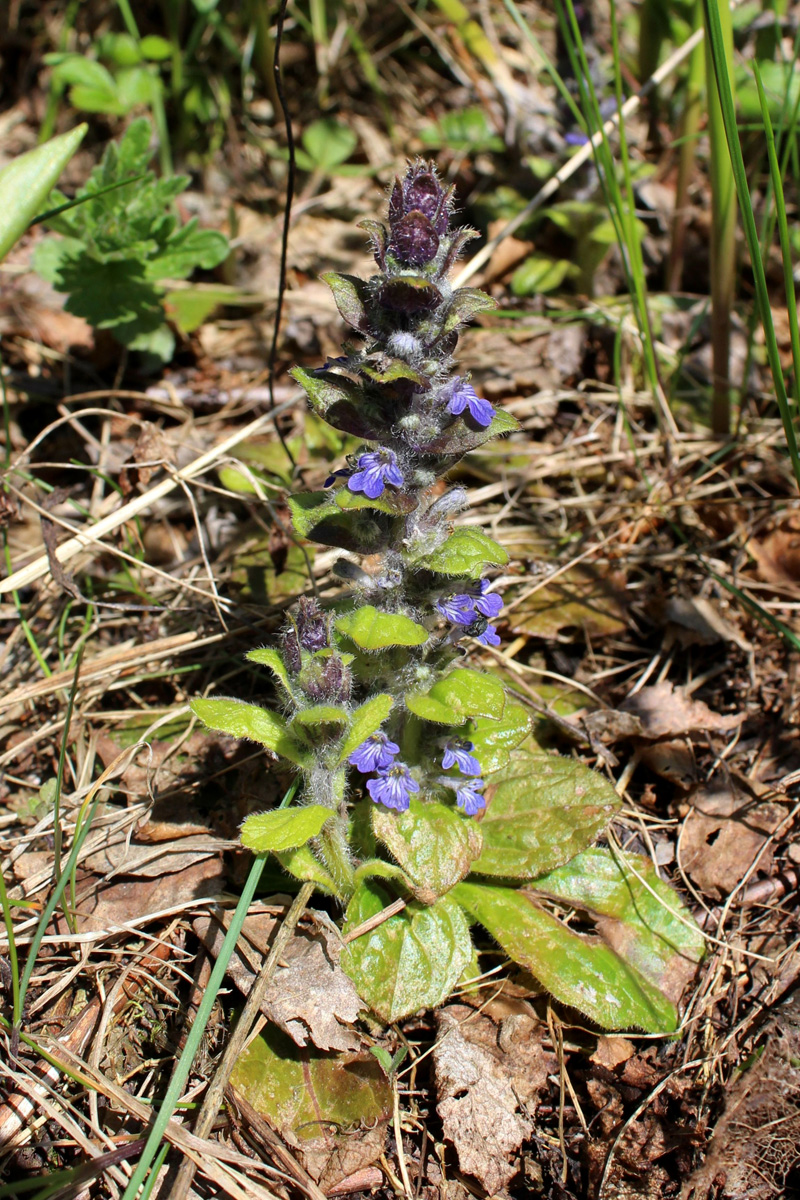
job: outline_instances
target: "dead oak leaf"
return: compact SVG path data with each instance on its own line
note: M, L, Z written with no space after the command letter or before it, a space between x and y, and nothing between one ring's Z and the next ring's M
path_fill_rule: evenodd
M364 1005L351 982L338 965L339 947L332 932L320 922L314 930L301 925L284 951L260 1010L299 1046L305 1047L310 1041L321 1050L355 1051L361 1047L361 1039L351 1027ZM246 918L243 928L243 937L229 962L228 973L243 995L249 993L266 954L279 918L270 912ZM204 916L194 921L194 931L210 952L217 957L226 931L215 916Z
M694 700L681 688L666 681L651 686L645 687L621 704L621 709L638 717L642 726L642 736L649 739L677 736L694 732L728 732L738 727L744 719L744 714L732 714L724 716L714 712L701 700Z
M714 791L702 789L692 797L693 807L687 818L680 842L682 865L704 894L718 901L735 889L758 856L758 870L768 873L772 865L771 848L763 849L768 838L779 826L785 814L777 804L753 803L752 799L739 793L731 782L730 786Z
M467 1005L453 1004L435 1013L439 1037L433 1051L438 1098L437 1107L445 1135L455 1146L462 1171L478 1178L489 1194L502 1190L519 1169L510 1159L534 1129L529 1111L555 1065L555 1059L544 1051L537 1033L541 1026L535 1017L516 1014L511 1024L504 1020L500 1028L486 1016L479 1015Z

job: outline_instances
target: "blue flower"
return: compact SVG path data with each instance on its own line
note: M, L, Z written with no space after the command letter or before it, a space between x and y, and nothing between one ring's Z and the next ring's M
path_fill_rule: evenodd
M397 458L394 452L388 449L382 449L378 451L371 451L360 455L357 461L357 469L348 482L348 489L353 492L363 492L369 499L376 499L383 493L386 483L398 488L403 486L404 478L397 464Z
M501 643L501 639L493 626L487 624L486 628L477 636L476 640L481 644L485 646L499 646Z
M442 766L446 770L456 766L461 773L466 775L477 776L481 775L481 766L479 762L473 755L468 752L475 748L472 742L451 740L445 746L442 762Z
M419 792L421 786L413 779L406 764L395 762L390 767L380 770L375 778L369 779L366 786L373 801L401 812L405 811L409 808L411 794Z
M488 593L490 581L483 578L477 587L470 588L467 592L453 595L447 599L439 600L435 606L437 611L453 624L468 626L481 618L492 619L498 616L503 606L502 598L495 593Z
M475 619L476 614L472 598L466 594L456 594L445 600L438 601L435 606L437 611L453 624L462 625L471 625Z
M502 598L496 593L487 593L490 586L490 581L486 579L481 579L479 587L479 591L474 600L474 607L477 612L489 619L497 617L501 611L503 606Z
M464 810L468 816L474 816L485 808L486 802L479 789L485 785L483 780L472 779L457 785L455 789L457 805Z
M467 409L474 422L485 429L490 425L494 416L494 407L486 400L479 397L470 383L465 380L457 379L446 410L453 415L461 415Z
M348 758L348 762L364 774L370 774L375 771L391 767L395 756L399 753L399 746L389 740L387 734L382 731L378 730L362 743Z

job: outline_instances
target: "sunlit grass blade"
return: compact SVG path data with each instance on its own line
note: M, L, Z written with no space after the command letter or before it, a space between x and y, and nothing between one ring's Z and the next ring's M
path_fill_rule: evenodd
M737 224L736 195L726 137L725 124L720 103L716 63L712 61L709 36L705 40L711 191L711 226L710 235L712 372L713 376L711 424L714 434L725 436L730 432L730 331L736 279L736 234ZM733 41L730 11L727 4L717 8L724 55L718 70L725 73L726 85L733 95Z
M733 94L730 84L724 38L717 0L704 0L708 38L734 177L752 268L757 302L765 337L767 354L795 480L800 488L800 458L792 416L784 381L755 219L736 121Z
M793 360L793 397L795 405L800 404L800 343L791 246L781 169L777 154L772 124L758 64L754 61L753 66L760 103L772 184L778 232L783 264L787 309Z

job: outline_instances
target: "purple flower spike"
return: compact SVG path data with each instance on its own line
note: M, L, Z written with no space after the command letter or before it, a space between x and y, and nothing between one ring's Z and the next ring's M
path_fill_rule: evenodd
M477 776L481 775L481 766L478 760L469 752L474 748L473 742L452 740L446 744L441 765L446 770L456 766L461 773L465 775Z
M470 780L456 786L456 800L459 807L463 809L468 816L474 816L486 807L486 801L479 789L485 785L483 780Z
M480 593L474 600L474 607L477 612L489 619L493 619L497 617L501 611L503 606L502 598L497 593L487 593L490 586L490 581L486 579L480 580Z
M376 777L367 781L367 788L373 801L400 812L406 811L409 807L411 794L419 792L420 786L413 778L405 764L395 762L391 767L381 770Z
M348 762L364 774L370 774L375 771L386 769L392 766L395 757L399 752L399 746L389 740L387 734L379 730L374 733L349 756Z
M470 383L462 379L457 379L446 410L453 415L462 415L467 408L474 422L485 429L490 425L494 416L494 407L486 400L479 397Z
M398 488L403 486L404 478L397 464L397 457L393 451L386 449L371 451L360 455L357 461L357 470L348 481L348 489L353 492L362 492L370 499L377 499L383 492L386 484Z

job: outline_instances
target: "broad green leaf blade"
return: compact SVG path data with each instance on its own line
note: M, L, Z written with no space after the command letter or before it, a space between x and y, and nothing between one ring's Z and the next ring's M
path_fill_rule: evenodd
M428 694L417 693L406 695L405 702L409 711L419 718L436 723L451 726L463 725L467 718L448 705Z
M609 1029L640 1029L653 1033L670 1033L676 1029L678 1020L675 1008L654 986L603 943L577 934L556 918L538 908L522 893L509 888L479 885L471 882L458 884L451 893L490 934L513 960L530 971L557 1001L577 1010L602 1027Z
M298 724L309 727L324 724L347 725L350 719L347 710L339 706L329 705L316 705L296 713L292 720L292 724Z
M369 699L356 709L352 716L350 728L340 750L337 766L344 763L349 756L354 751L376 731L388 716L394 704L394 698L388 694L382 693Z
M256 853L284 852L306 844L309 840L319 835L325 823L335 815L331 809L321 805L312 804L304 807L280 809L253 814L244 821L241 833L242 845Z
M429 696L446 704L465 717L486 717L497 719L502 717L506 701L506 692L501 682L486 672L481 672L468 668L455 668L429 690Z
M605 828L621 801L611 785L603 776L572 759L520 750L512 754L510 763L491 778L486 792L487 810L481 822L484 841L483 852L473 867L474 873L523 880L532 880L562 865L588 846Z
M282 658L278 651L271 647L261 647L248 652L246 656L247 660L270 668L277 677L287 692L291 694L291 685L288 673Z
M531 728L531 718L527 708L507 697L502 717L498 720L483 718L477 718L471 721L466 731L467 738L473 742L475 755L481 764L484 774L488 774L500 770L508 763L511 751L520 745L529 735Z
M393 813L379 806L373 808L372 819L374 833L413 881L415 897L428 905L447 892L469 873L472 864L481 852L482 838L478 823L439 802L422 802L412 797L409 809L402 813Z
M331 876L316 859L310 848L306 845L301 845L296 848L275 854L281 866L294 877L300 880L313 882L320 889L326 893L342 899Z
M658 987L667 990L674 972L682 979L704 957L705 941L689 910L669 884L659 878L651 860L645 856L626 852L618 855L607 849L592 849L584 852L534 882L536 890L568 905L604 918L598 924L600 935L622 956Z
M326 492L319 491L310 493L299 493L288 498L292 521L295 530L300 537L308 537L315 525L325 518L336 514L338 510L331 495Z
M394 646L420 646L428 640L429 634L424 628L403 614L383 612L370 605L361 607L352 613L337 619L335 625L338 632L345 635L363 649L372 651Z
M12 160L0 173L0 259L1 261L29 226L43 205L65 167L76 151L88 128L85 123Z
M505 550L480 530L472 527L463 527L455 530L444 544L437 550L420 558L417 563L418 567L444 575L463 576L470 578L479 578L486 564L505 565L508 561L508 556Z
M324 417L329 407L336 403L348 400L356 390L354 385L338 376L335 385L331 380L300 367L294 367L289 374L298 382L305 391L310 404L314 411Z
M208 727L235 737L252 740L261 744L275 753L302 767L310 767L313 763L313 757L308 749L300 744L288 730L284 719L260 706L233 699L195 699L190 706L195 715Z
M411 901L404 910L348 944L342 953L341 964L370 1010L389 1024L417 1011L435 1007L446 999L470 961L472 948L468 923L462 911L447 895L429 907ZM363 880L348 906L343 935L378 914L392 902L393 896L372 880Z
M357 277L330 271L323 273L320 277L330 288L340 315L353 329L366 334L369 330L366 309L369 298L368 284Z

